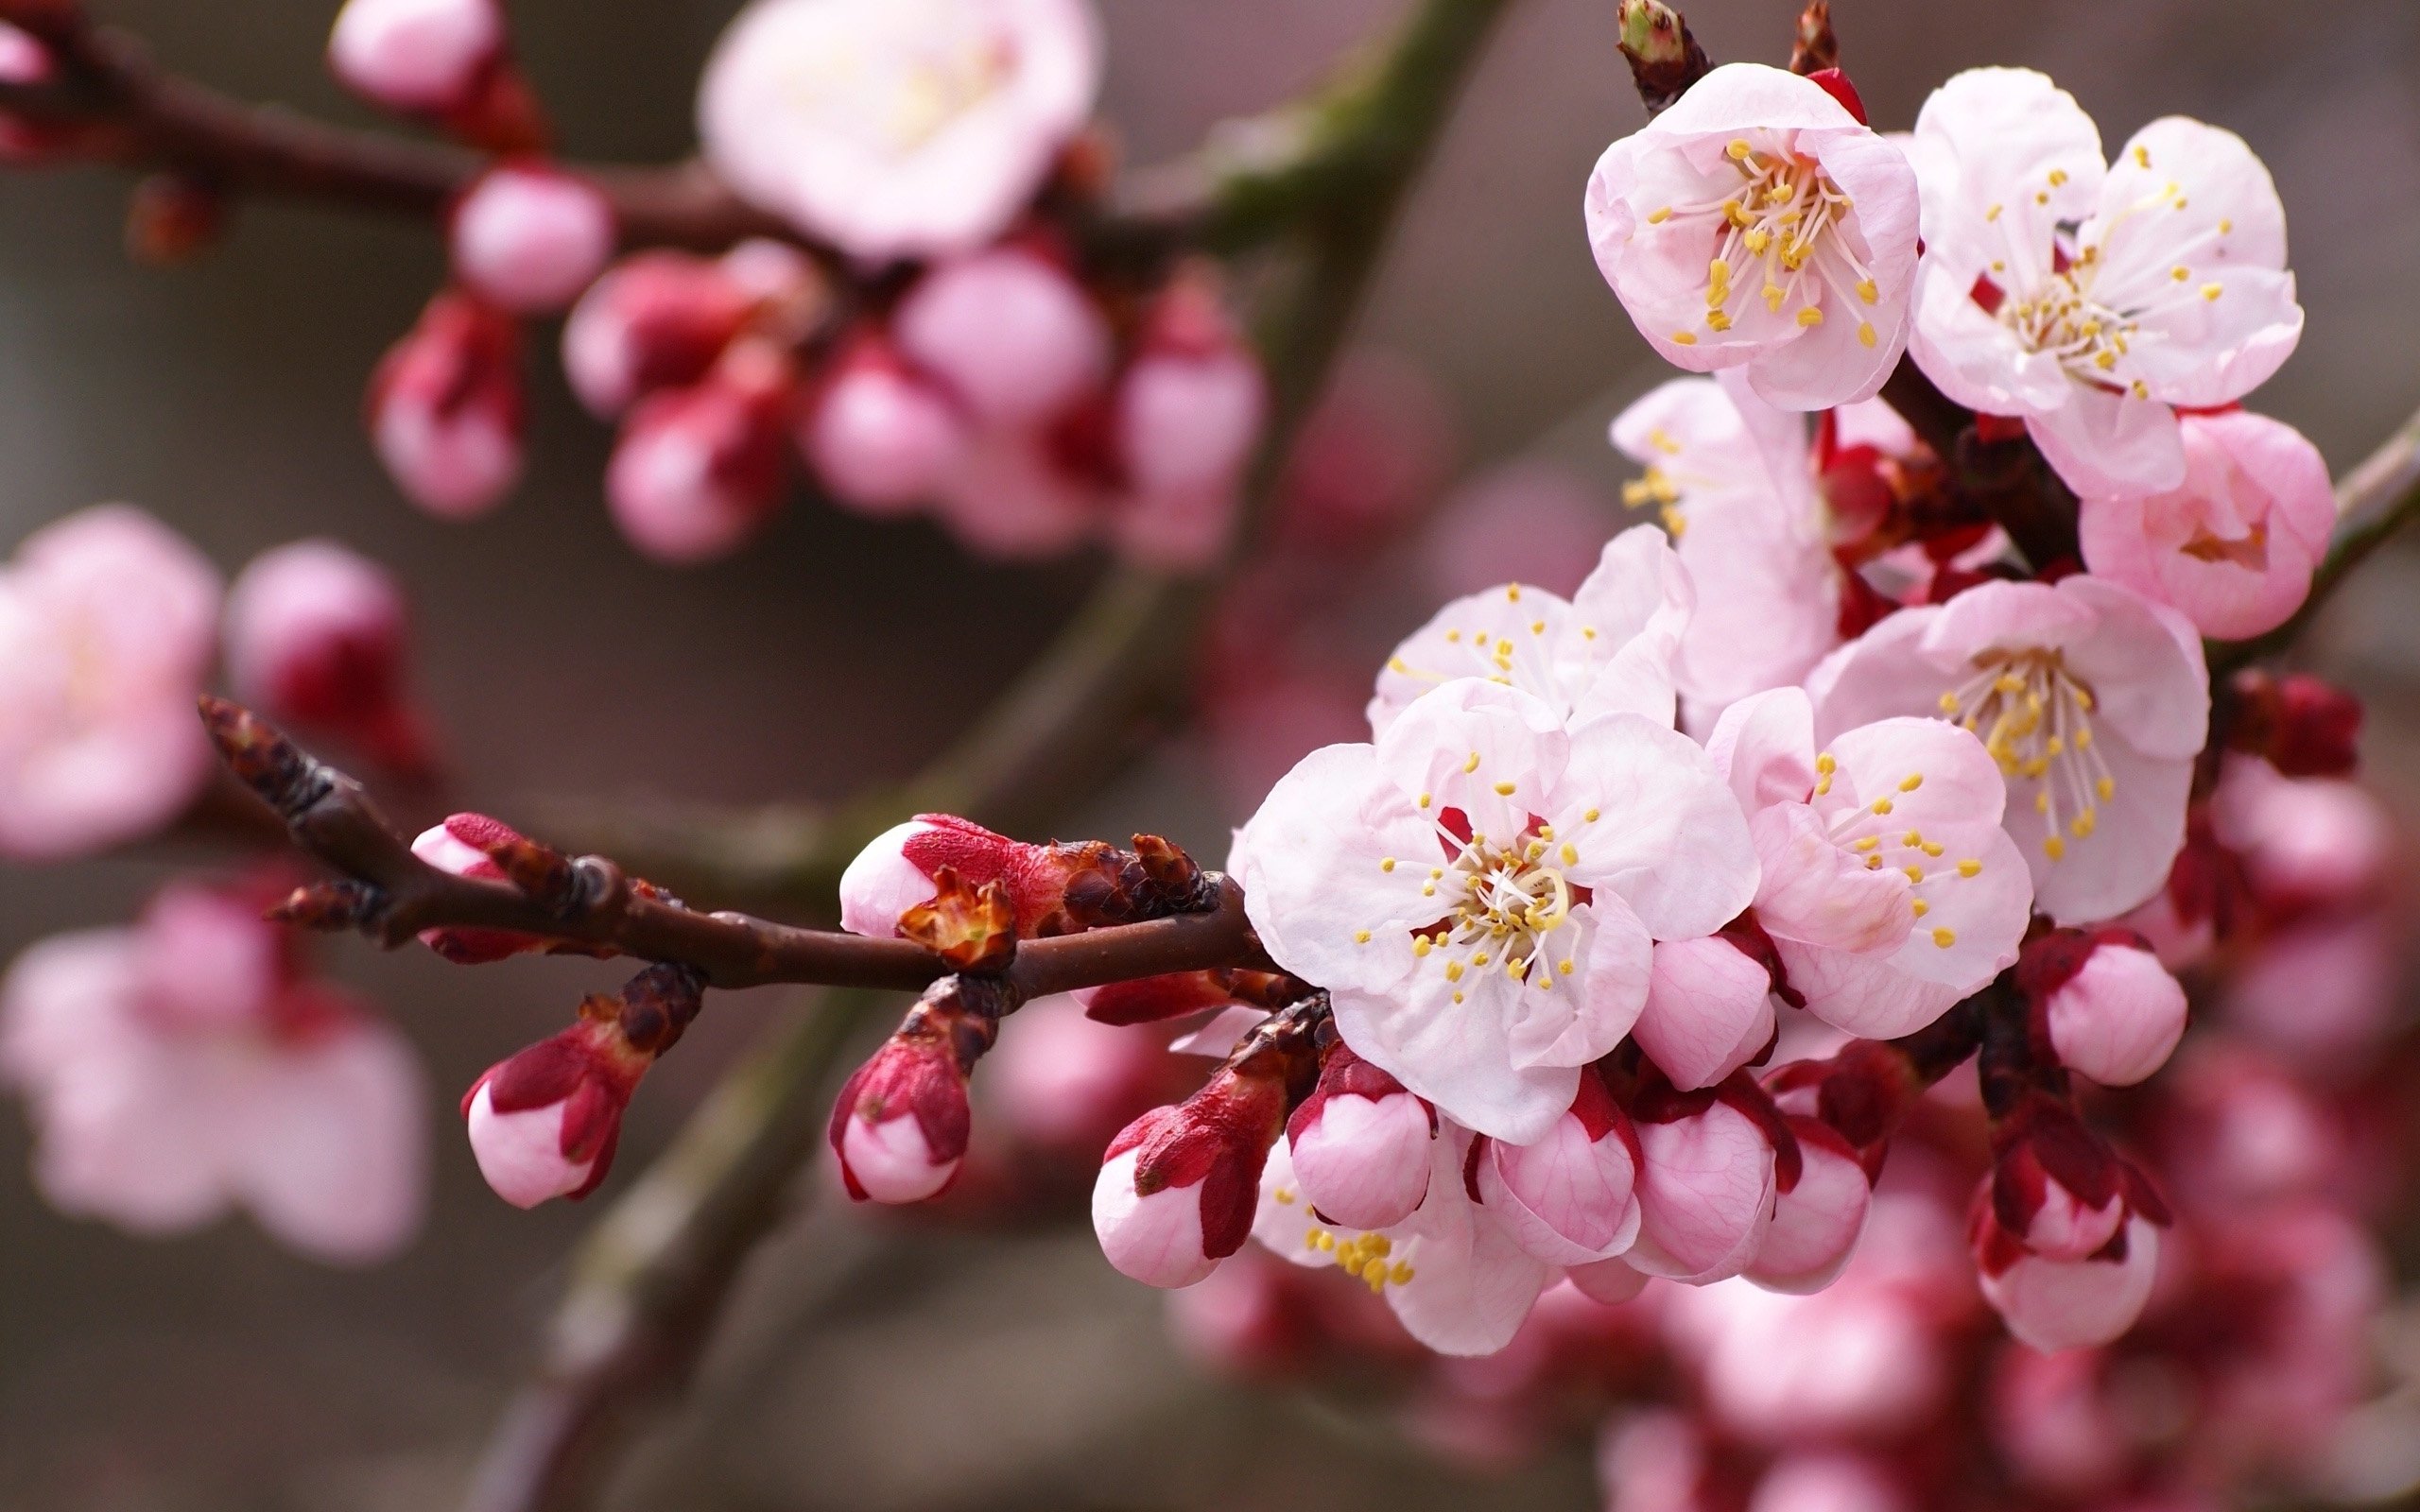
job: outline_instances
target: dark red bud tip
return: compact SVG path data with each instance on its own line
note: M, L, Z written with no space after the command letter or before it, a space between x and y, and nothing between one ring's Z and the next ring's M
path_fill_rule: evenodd
M551 909L563 909L575 900L578 892L578 874L571 862L557 850L497 825L502 833L486 833L469 841L494 863L516 888Z
M313 930L337 931L357 928L377 915L387 900L379 889L355 880L310 884L299 888L264 911L264 919Z
M250 710L230 700L205 694L199 697L199 710L207 733L233 773L289 822L326 794L333 782L327 769L294 745L280 730Z
M1829 0L1810 0L1800 16L1789 66L1792 72L1813 77L1824 72L1837 72L1840 54L1839 41L1832 26ZM1866 118L1861 111L1850 106L1861 122Z
M1807 77L1830 94L1861 125L1868 123L1867 112L1856 89L1843 73L1836 67L1818 69Z
M225 225L228 204L225 197L213 185L182 175L161 174L146 178L135 188L129 201L127 238L128 251L136 261L155 266L172 265L195 256L216 243Z

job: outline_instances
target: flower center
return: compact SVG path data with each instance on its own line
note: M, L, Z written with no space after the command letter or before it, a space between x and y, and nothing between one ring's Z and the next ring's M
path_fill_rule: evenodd
M851 38L803 61L795 76L794 97L830 129L896 155L917 151L999 89L1014 69L1013 45L959 5L927 5L876 37Z
M1738 309L1749 298L1761 301L1770 316L1786 312L1799 327L1820 326L1826 318L1820 292L1827 286L1843 308L1876 304L1879 291L1864 265L1836 231L1854 204L1812 160L1741 137L1728 143L1724 155L1739 180L1701 202L1660 208L1647 216L1651 225L1671 217L1720 215L1721 221L1706 273L1704 328L1719 334L1734 326ZM1874 327L1860 316L1857 335L1870 348L1877 339ZM1679 345L1693 345L1697 335L1683 330L1669 338Z
M1867 870L1898 869L1909 879L1911 919L1922 919L1933 909L1934 900L1927 894L1958 880L1972 879L1981 874L1984 865L1978 857L1945 861L1945 845L1927 837L1920 829L1893 821L1896 800L1886 793L1861 805L1841 808L1825 817L1827 837L1838 847L1862 858ZM1811 797L1821 799L1829 796L1837 767L1836 758L1828 751L1817 756L1818 781ZM1946 949L1957 943L1954 930L1933 925L1927 935L1936 947ZM1911 793L1923 786L1923 773L1910 771L1896 786L1897 793Z
M2069 675L2060 651L2039 650L1989 654L1976 659L1977 675L1963 686L1940 696L1940 711L1980 738L2014 789L2018 782L2033 783L2033 806L2047 820L2044 852L2054 862L2064 857L2068 834L2080 840L2095 833L2098 806L2113 798L2116 784L2108 765L2095 747L2090 714L2097 705L2090 688Z
M1556 975L1570 976L1577 967L1571 955L1552 960L1548 942L1570 920L1573 905L1588 901L1585 888L1575 888L1552 862L1570 863L1578 854L1568 842L1557 842L1551 826L1535 823L1507 845L1494 844L1481 833L1461 840L1441 823L1438 833L1457 851L1445 865L1431 868L1422 892L1444 905L1439 920L1413 933L1415 958L1438 965L1454 988L1454 1002L1465 1001L1463 984L1473 973L1498 970L1514 984L1550 992ZM1564 942L1576 953L1577 934L1564 936Z

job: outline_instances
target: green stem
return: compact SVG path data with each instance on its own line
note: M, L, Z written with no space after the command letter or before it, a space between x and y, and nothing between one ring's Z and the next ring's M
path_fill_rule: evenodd
M467 1504L471 1512L543 1512L573 1506L607 1473L637 1409L676 1390L694 1366L743 1259L780 1215L780 1196L822 1125L830 1069L866 1000L833 993L806 1020L735 1069L673 1147L613 1208L581 1247L544 1366L499 1425ZM1269 214L1272 198L1286 200L1301 255L1272 296L1257 329L1273 398L1272 420L1253 476L1244 543L1265 530L1282 461L1356 318L1398 211L1439 135L1490 27L1511 0L1424 0L1388 51L1313 106L1282 197L1268 175L1231 175L1219 180L1240 224ZM1127 752L1123 736L1139 706L1168 696L1218 578L1184 580L1122 569L1112 574L1058 639L959 744L904 789L853 806L817 828L781 880L822 892L866 838L908 813L938 807L994 819L1081 792Z

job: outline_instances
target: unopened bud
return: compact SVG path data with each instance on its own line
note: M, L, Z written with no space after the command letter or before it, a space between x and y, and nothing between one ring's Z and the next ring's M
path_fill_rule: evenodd
M885 341L872 335L858 340L838 359L802 425L799 445L836 501L871 515L902 513L931 499L955 468L968 446L967 425L947 395L907 365Z
M649 1065L673 1043L699 1007L701 979L688 967L656 966L637 974L618 997L593 996L583 1003L579 1023L493 1066L477 1080L462 1102L471 1143L483 1176L500 1197L527 1209L557 1195L578 1199L595 1189L609 1173L627 1103Z
M1617 12L1618 44L1630 63L1634 83L1651 115L1667 108L1711 67L1710 61L1694 38L1680 13L1659 0L1621 0Z
M1714 1086L1760 1054L1776 1032L1770 968L1744 954L1727 936L1715 936L1654 944L1646 1005L1632 1031L1639 1046L1678 1090Z
M434 116L455 111L473 100L502 59L506 42L505 19L495 0L348 0L334 26L328 49L329 64L340 81L363 97L392 110Z
M934 874L934 898L902 912L898 925L898 935L937 954L956 971L995 971L1004 969L1013 954L1016 942L1013 910L1005 885L995 880L976 887L965 883L952 868L942 867Z
M505 871L489 853L490 847L524 839L514 829L483 814L458 813L421 833L411 844L413 853L427 864L454 875L499 882L508 880ZM419 939L442 958L463 965L487 964L517 954L548 950L547 940L516 931L474 927L450 927L424 931Z
M609 468L606 486L613 515L626 539L647 555L665 562L687 566L730 554L764 526L780 503L786 476L786 409L792 393L792 372L786 354L765 343L735 344L700 384L656 395L641 404L627 422Z
M1574 1104L1538 1142L1521 1147L1488 1139L1476 1159L1476 1183L1480 1201L1502 1221L1521 1248L1547 1264L1577 1265L1612 1258L1631 1248L1641 1228L1641 1209L1636 1190L1640 1161L1638 1135L1594 1072L1583 1068Z
M570 175L537 166L505 166L489 171L475 182L454 210L448 241L455 273L466 285L506 309L529 315L566 308L602 271L614 249L617 232L612 205L597 188Z
M265 552L243 570L231 589L225 613L225 659L235 696L277 719L335 732L389 769L413 774L426 770L431 756L424 723L408 692L407 612L400 586L383 567L330 541L305 541Z
M598 418L616 418L639 399L662 389L684 387L701 380L748 322L755 307L755 296L714 261L669 250L653 250L628 257L590 284L565 322L562 343L565 373L577 396Z
M853 1198L889 1204L913 1203L935 1195L954 1178L966 1153L970 1118L966 1078L974 1064L996 1039L999 1015L1008 1003L1001 988L979 980L949 977L935 985L909 1012L900 1029L843 1085L827 1132L844 1186Z
M1426 1196L1437 1122L1432 1109L1392 1077L1339 1042L1326 1053L1315 1090L1288 1119L1288 1134L1296 1177L1316 1211L1339 1225L1365 1230L1389 1228L1409 1217Z
M1992 1209L1999 1229L2033 1253L2051 1260L2078 1261L2106 1246L2127 1221L2128 1206L2124 1171L2116 1154L2064 1104L2044 1094L2031 1094L2014 1115L2001 1121L1995 1129L1996 1160L1988 1183Z
M1151 836L1134 837L1169 852L1152 859L1098 842L1040 845L1012 840L957 816L928 814L894 827L870 842L843 873L839 886L842 928L881 938L896 934L901 914L935 897L935 878L943 866L952 868L971 887L1000 881L1013 904L1018 936L1034 938L1202 908L1216 903L1203 873L1175 848Z
M1068 409L1105 379L1111 356L1108 324L1081 287L1054 263L1020 248L998 248L942 266L925 276L901 302L893 325L899 347L910 359L949 385L977 418L992 425L1032 427Z
M372 379L367 407L369 428L382 460L401 490L432 514L450 519L473 518L497 506L517 481L523 467L526 404L519 366L519 334L510 317L469 296L446 290L434 298L417 325L387 354Z
M2256 668L2238 674L2232 684L2238 709L2227 741L2232 748L2262 756L2281 772L2290 777L2338 777L2351 775L2358 764L2358 740L2364 711L2359 698L2306 673L2276 678Z
M1768 1290L1803 1295L1824 1289L1840 1275L1854 1253L1870 1207L1871 1186L1858 1154L1841 1136L1813 1118L1800 1117L1789 1120L1805 1162L1800 1179L1788 1192L1777 1194L1772 1217L1745 1273L1746 1279Z
M1982 1293L2017 1339L2043 1352L2109 1344L2127 1331L2141 1314L2157 1273L2158 1231L2146 1218L2135 1217L2090 1256L2063 1260L2048 1259L2031 1251L1996 1223L1990 1202L1979 1201L1969 1228Z
M1206 280L1180 277L1163 293L1148 316L1139 349L1119 385L1116 404L1117 443L1131 486L1142 493L1184 495L1233 490L1266 419L1265 387L1258 367Z
M2105 1086L2125 1086L2142 1081L2165 1064L2180 1040L2188 1018L2186 992L2140 936L2120 927L2092 931L2058 930L2026 945L2017 969L2017 984L2036 1005L2060 1064Z
M1641 1154L1635 1191L1642 1213L1638 1241L1625 1257L1634 1269L1698 1285L1739 1274L1754 1260L1775 1201L1777 1151L1760 1122L1711 1090L1680 1092L1651 1085L1631 1108Z

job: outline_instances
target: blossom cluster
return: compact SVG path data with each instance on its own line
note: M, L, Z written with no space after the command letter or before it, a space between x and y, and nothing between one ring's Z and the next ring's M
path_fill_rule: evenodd
M473 518L501 504L523 472L527 403L521 361L527 320L565 311L564 372L583 404L621 432L604 484L615 524L647 556L678 565L726 556L768 526L802 463L821 491L844 507L879 518L926 511L977 553L1026 558L1104 539L1129 558L1167 569L1199 570L1223 550L1245 462L1262 426L1262 378L1205 268L1181 267L1140 291L1095 275L1043 199L1081 198L1083 133L1100 80L1099 27L1084 0L759 0L732 23L702 77L697 112L705 160L728 188L786 234L751 239L717 258L656 248L614 260L626 236L609 190L525 145L466 187L448 214L452 279L372 377L368 421L380 455L405 492L441 517ZM497 99L510 97L518 128L543 133L494 0L349 0L329 49L337 76L371 100L493 146Z

